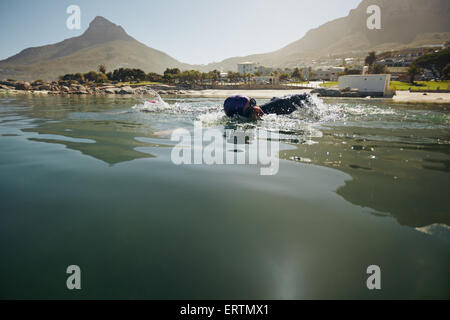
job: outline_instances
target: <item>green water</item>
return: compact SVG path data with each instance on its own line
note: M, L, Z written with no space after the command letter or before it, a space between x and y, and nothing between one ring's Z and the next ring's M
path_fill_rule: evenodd
M2 95L0 102L0 298L52 298L75 299L85 298L156 299L313 299L317 298L370 299L450 298L450 198L450 138L448 105L390 105L382 101L358 101L328 100L317 108L289 116L269 116L257 124L231 121L224 118L221 111L222 99L200 98L166 98L169 108L143 113L131 107L143 102L132 98L74 97L27 97ZM169 134L176 128L192 129L195 120L200 120L205 128L232 128L237 131L281 130L280 172L273 176L261 176L257 165L174 165L171 160L172 142ZM66 267L73 264L81 266L82 290L66 289ZM381 269L381 290L367 290L368 265L378 265Z

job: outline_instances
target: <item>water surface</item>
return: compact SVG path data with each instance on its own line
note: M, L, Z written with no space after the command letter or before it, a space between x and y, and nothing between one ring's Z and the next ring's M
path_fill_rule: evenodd
M257 124L226 119L220 110L223 99L203 98L166 98L167 105L152 106L134 98L4 96L0 97L0 228L0 298L236 299L387 298L450 298L450 209L449 190L450 114L445 105L402 105L376 101L316 100L316 106L289 116L268 116ZM281 132L280 170L276 176L261 176L257 165L173 165L170 156L174 143L169 136L176 127L192 130L194 121L201 121L205 128L229 129L250 134L257 129ZM66 267L72 264L80 265L82 272L82 291L66 290ZM366 268L374 263L382 269L382 290L371 291L366 288Z

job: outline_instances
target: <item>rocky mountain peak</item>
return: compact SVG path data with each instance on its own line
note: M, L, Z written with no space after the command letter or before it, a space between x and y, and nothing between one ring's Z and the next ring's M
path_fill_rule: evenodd
M98 16L93 19L89 25L88 29L86 31L82 36L88 38L94 38L91 40L99 40L99 42L111 41L116 40L121 40L132 39L125 31L121 26L115 24L103 17Z
M90 22L89 27L89 29L104 28L115 28L120 27L107 19L101 16L97 16Z

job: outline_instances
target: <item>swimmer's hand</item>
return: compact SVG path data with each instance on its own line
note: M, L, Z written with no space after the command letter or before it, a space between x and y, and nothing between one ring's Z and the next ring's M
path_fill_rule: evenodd
M249 118L252 120L260 120L264 113L260 107L258 106L254 106Z

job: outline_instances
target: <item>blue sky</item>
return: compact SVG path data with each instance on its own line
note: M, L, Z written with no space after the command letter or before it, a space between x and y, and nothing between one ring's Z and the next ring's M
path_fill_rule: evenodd
M273 51L301 38L309 29L314 28L330 20L347 15L351 9L356 8L361 0L200 0L133 0L125 1L109 0L71 1L61 0L0 0L0 61L19 52L24 48L54 43L82 34L95 16L100 15L121 26L133 37L149 46L163 51L185 63L209 63L231 57ZM66 28L67 7L72 4L79 5L81 9L81 30L70 30Z

